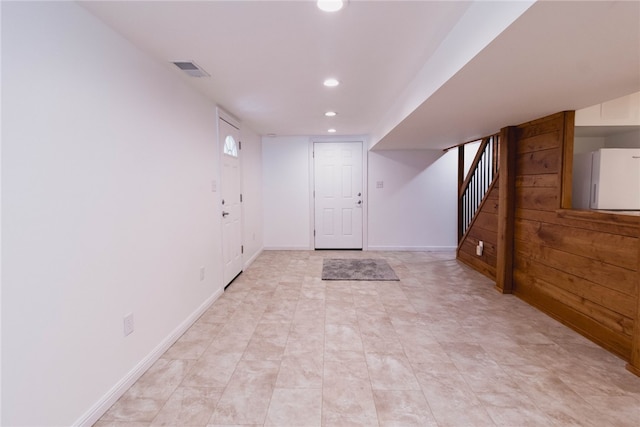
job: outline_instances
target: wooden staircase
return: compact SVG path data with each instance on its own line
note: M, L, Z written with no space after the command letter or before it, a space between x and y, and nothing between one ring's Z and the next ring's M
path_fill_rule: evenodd
M459 158L458 180L459 186L458 199L458 239L457 258L495 280L496 276L497 251L498 205L499 135L495 134L482 139L474 159L465 177L464 174L464 160L465 144L458 147ZM481 255L478 255L478 245L482 245Z

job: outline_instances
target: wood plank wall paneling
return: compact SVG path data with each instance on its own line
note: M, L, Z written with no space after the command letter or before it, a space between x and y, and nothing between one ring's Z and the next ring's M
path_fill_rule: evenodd
M560 205L560 198L558 194L557 187L551 188L521 187L521 191L516 193L516 206L522 209L545 210L552 208L554 211Z
M640 376L640 217L620 214L569 209L571 205L571 179L573 144L574 112L563 112L514 127L503 128L501 132L499 181L489 193L479 213L461 242L458 251L458 259L495 280L497 289L502 292L510 292L628 361L627 369ZM485 241L485 251L481 258L474 253L479 240Z
M516 177L516 187L522 187L545 188L557 188L559 185L558 174L541 174L539 175L521 175Z
M612 352L620 356L627 353L630 345L628 336L620 333L613 333L612 330L597 320L585 314L584 309L576 310L564 300L568 297L561 294L553 295L553 287L534 279L528 286L519 288L514 294L523 300L573 329ZM514 281L520 283L528 279L521 276L520 272L514 272Z
M633 236L638 230L637 218L633 216L608 214L591 211L578 211L564 210L552 212L516 209L515 214L515 218L525 218L538 220L540 222L553 223L565 226L576 226L588 230L598 231L622 235ZM581 221L576 221L576 219L581 219Z
M541 134L533 134L525 138L521 139L518 149L518 153L521 154L536 152L560 147L559 143L560 139L560 129L555 128L550 132L545 132Z
M562 274L569 273L568 277L575 276L574 282L583 281L581 286L592 288L592 284L606 288L620 294L621 298L631 299L635 296L636 288L633 283L635 272L631 270L586 257L530 242L519 241L518 246L522 253L521 259L526 255L528 260L547 266ZM602 293L606 293L605 288Z
M516 168L519 176L526 175L555 174L560 170L560 148L553 148L534 152L530 152L517 155L516 162Z
M573 134L564 127L573 125L573 113L560 113L518 126L515 135L516 154L513 293L566 324L613 352L628 360L631 355L634 327L637 316L639 253L640 238L637 223L624 220L619 216L602 214L571 216L560 210L563 199L562 188L566 186L566 179L563 175L562 155L567 155L566 139Z
M582 305L591 306L589 310L598 310L592 307L601 307L602 312L601 319L595 318L607 324L607 318L616 318L615 324L610 324L609 326L630 336L633 330L629 327L625 329L622 325L629 319L627 326L631 326L635 308L635 301L626 294L602 286L588 280L546 265L536 259L529 259L523 250L519 249L516 253L515 267L517 272L531 281L540 281L545 283L545 291L551 294L560 293L569 296L563 301L579 312Z
M636 256L630 249L635 247L637 241L635 237L600 232L595 230L586 230L579 227L540 222L528 219L515 219L515 237L516 249L520 242L532 242L539 246L549 247L607 263L612 265L635 270Z
M496 181L485 197L476 216L459 244L456 258L475 269L493 280L496 280L497 248L498 206L498 201L499 187ZM483 241L484 248L482 256L476 255L476 247L479 241Z

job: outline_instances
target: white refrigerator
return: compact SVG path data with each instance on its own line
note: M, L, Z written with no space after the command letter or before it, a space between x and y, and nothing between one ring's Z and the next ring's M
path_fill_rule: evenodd
M573 207L607 210L640 210L640 148L603 148L596 151L577 156L574 160L573 185Z

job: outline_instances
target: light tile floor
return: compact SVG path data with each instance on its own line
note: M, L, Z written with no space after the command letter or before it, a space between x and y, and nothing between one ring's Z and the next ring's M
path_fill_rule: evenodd
M624 369L626 363L513 296L496 293L490 280L456 261L452 253L387 252L265 251L185 334L154 364L98 422L95 427L118 426L366 426L640 426L640 379ZM327 258L385 258L400 277L400 282L321 281L322 259Z

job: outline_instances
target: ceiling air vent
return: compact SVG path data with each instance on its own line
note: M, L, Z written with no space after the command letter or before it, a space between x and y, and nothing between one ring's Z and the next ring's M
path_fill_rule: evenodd
M187 74L192 77L209 77L211 76L193 61L173 61L172 63L178 67L181 70Z

